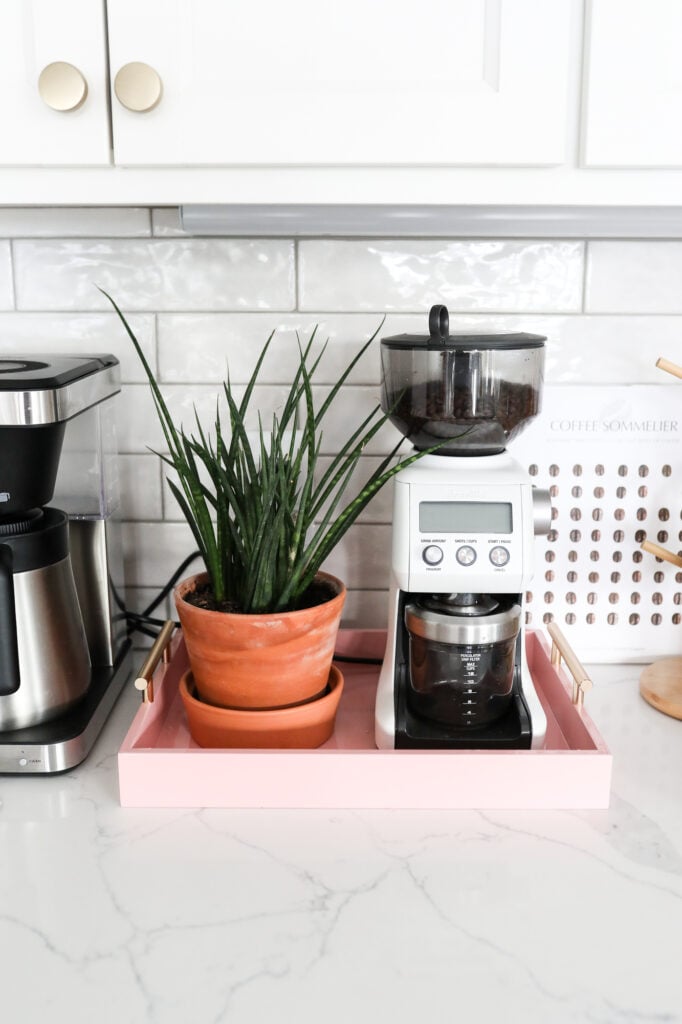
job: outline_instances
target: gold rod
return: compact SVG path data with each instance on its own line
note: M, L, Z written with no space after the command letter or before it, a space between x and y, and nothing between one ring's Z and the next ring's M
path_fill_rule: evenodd
M152 676L162 656L167 663L168 657L167 651L176 625L174 621L170 620L165 622L147 655L144 662L139 671L134 683L135 688L142 691L143 701L151 703L154 698Z
M552 640L552 651L551 660L553 665L558 666L563 659L573 679L573 689L572 700L575 705L582 707L585 695L593 686L588 674L568 643L568 642L556 623L550 622L547 626L547 630Z

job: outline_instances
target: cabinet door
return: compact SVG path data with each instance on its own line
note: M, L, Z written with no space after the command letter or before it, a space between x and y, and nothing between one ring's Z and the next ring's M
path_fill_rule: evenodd
M682 2L674 0L593 0L588 11L587 88L586 86L584 165L590 167L682 167L682 62L679 55L682 42Z
M108 117L104 5L100 0L0 0L0 164L43 165L100 165L110 163L109 121ZM39 88L41 73L48 68L42 79L43 98ZM72 109L54 109L50 103L59 107ZM48 67L57 64L71 67Z
M569 59L578 0L342 0L338 0L132 0L108 0L109 36L112 82L123 65L145 62L160 76L164 92L157 106L145 113L133 112L112 97L115 163L126 165L343 165L552 164L564 162Z

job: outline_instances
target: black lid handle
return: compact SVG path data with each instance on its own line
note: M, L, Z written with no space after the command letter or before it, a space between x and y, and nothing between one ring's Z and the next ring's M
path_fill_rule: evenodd
M430 336L445 340L449 337L449 313L447 307L441 304L436 304L431 307L429 315L429 330Z

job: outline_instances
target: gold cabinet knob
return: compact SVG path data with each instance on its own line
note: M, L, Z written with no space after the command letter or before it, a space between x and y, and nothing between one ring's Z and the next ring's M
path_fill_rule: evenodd
M163 88L161 79L157 72L150 66L141 62L131 62L123 66L116 75L114 82L114 92L119 102L127 109L134 112L148 112L158 105L162 96Z
M59 61L48 64L41 72L38 81L38 88L39 94L48 107L56 111L67 112L76 110L84 103L88 93L88 88L86 80L81 72L73 65L66 62Z

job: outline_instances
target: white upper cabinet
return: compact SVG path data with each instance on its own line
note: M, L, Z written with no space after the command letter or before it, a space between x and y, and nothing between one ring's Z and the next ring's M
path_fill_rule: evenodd
M681 168L682 164L682 4L679 0L592 0L588 9L586 102L585 107L584 167Z
M342 0L149 0L108 0L114 155L121 166L350 165L554 165L566 160L567 110L572 19L577 11L576 0Z
M7 165L104 165L110 162L105 20L103 0L0 0L0 163Z
M241 0L0 0L0 203L7 205L171 205L205 203L274 204L678 206L682 189L682 0Z

